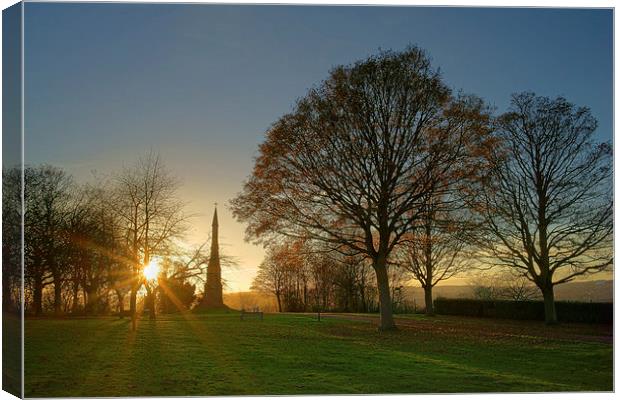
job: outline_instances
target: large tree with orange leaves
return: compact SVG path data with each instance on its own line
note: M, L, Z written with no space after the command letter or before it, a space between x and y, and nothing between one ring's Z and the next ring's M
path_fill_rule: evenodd
M371 260L377 278L381 317L380 328L384 330L396 328L392 314L387 266L391 253L415 224L424 194L445 184L448 174L455 180L467 167L467 157L480 141L471 132L481 133L486 120L481 114L482 103L466 97L453 97L423 50L411 47L402 52L385 51L354 64L334 68L327 79L299 100L293 112L282 117L269 129L252 173L240 194L231 202L233 212L237 219L248 224L247 237L260 241L275 235L302 236L327 243L339 251L351 254L362 254Z

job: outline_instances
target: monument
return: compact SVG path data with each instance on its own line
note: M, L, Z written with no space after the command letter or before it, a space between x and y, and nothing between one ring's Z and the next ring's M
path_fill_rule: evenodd
M222 291L221 268L219 254L218 231L218 227L217 204L216 205L212 225L212 235L210 255L207 267L207 277L205 285L205 293L199 308L204 309L223 309L227 308L223 302Z

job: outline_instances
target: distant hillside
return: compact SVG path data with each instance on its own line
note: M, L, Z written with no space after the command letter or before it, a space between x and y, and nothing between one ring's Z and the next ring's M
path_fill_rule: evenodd
M571 282L559 285L555 287L555 296L556 300L576 301L613 302L613 280L597 280L595 281L587 281ZM434 287L434 298L440 297L453 298L474 298L473 291L474 287L466 285L447 285ZM424 294L423 289L419 287L406 287L404 290L407 299L415 298L417 302L423 302Z
M574 301L613 302L613 280L597 280L595 281L589 281L571 282L556 286L555 292L556 300ZM274 296L255 292L244 292L224 293L224 300L225 304L234 309L250 309L258 306L262 311L270 312L277 311L277 305ZM463 285L447 285L434 287L434 298L440 297L453 298L474 298L474 290L473 286ZM413 303L415 300L416 305L422 306L424 301L424 293L422 287L403 287L404 296L407 301Z
M223 302L230 308L238 310L244 309L249 310L257 307L261 310L267 312L273 312L277 311L277 305L275 297L270 295L256 292L246 291L248 292L243 292L223 293Z
M599 280L597 281L571 282L564 285L560 285L556 287L556 296L561 300L566 300L604 302L613 302L613 291L614 289L612 280Z

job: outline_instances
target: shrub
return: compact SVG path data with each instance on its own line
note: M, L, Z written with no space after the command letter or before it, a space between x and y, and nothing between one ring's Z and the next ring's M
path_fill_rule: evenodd
M434 301L435 310L436 314L469 316L529 320L544 320L544 303L540 301L481 300L469 299L453 299L439 298ZM613 323L613 303L572 302L558 301L555 306L559 322Z

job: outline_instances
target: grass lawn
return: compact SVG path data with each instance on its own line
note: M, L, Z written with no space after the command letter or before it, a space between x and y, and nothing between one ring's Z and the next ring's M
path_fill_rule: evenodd
M40 319L26 320L25 377L25 396L30 397L80 396L203 395L274 394L492 392L519 391L612 391L612 343L596 340L597 330L587 327L561 326L550 328L535 322L495 321L450 317L429 318L413 316L400 320L409 323L396 332L380 333L369 320L350 320L332 316L318 322L309 315L266 315L264 320L241 320L234 314L160 316L157 321L141 320L136 333L130 332L128 319L113 318L71 319L62 320Z
M22 342L21 337L21 319L16 315L3 312L2 319L2 327L3 331L2 342L2 389L18 397L21 397L21 346Z

